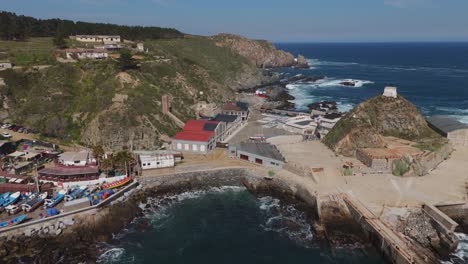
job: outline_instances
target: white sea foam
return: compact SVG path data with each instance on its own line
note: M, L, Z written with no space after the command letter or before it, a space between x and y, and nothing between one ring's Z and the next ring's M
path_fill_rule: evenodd
M266 213L268 217L265 222L261 226L265 231L278 233L286 236L293 241L305 247L310 247L312 244L314 236L313 235L312 228L303 212L299 211L291 205L285 206L281 205L280 200L272 197L267 196L259 199L259 208Z
M99 256L96 262L99 263L113 263L119 261L123 255L125 251L125 249L121 248L111 248Z
M310 65L315 66L344 66L357 65L360 63L352 62L344 62L328 61L324 61L317 59L307 59L307 61Z
M467 234L459 233L455 233L455 234L459 240L459 243L455 252L451 255L450 260L441 262L441 263L445 264L449 264L456 263L454 264L463 263L467 263L468 261L468 236Z

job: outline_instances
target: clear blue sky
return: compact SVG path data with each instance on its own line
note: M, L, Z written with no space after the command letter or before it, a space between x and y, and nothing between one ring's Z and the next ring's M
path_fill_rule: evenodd
M187 33L209 35L224 32L239 34L252 38L266 39L277 42L312 42L359 41L363 42L372 41L468 41L468 0L292 0L147 0L0 0L0 9L40 18L60 18L93 22L105 22L122 24L163 26L176 28Z

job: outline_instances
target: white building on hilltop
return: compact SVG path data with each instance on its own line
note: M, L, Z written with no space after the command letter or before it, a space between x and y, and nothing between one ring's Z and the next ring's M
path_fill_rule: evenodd
M73 37L71 38L73 38L80 42L85 42L96 43L96 42L100 43L109 44L117 43L121 42L121 37L117 35L77 35Z
M386 87L385 87L384 91L383 96L393 98L397 98L397 87L393 87L390 86Z

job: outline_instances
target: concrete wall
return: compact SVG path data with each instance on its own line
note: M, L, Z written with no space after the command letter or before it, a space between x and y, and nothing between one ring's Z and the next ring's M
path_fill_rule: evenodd
M213 138L208 142L202 142L194 141L180 140L174 139L172 142L172 149L176 151L192 153L197 154L206 154L212 151L215 147L215 139Z
M269 158L247 152L240 150L236 150L236 154L235 155L237 159L241 159L242 161L241 155L247 156L249 162L261 165L266 167L277 168L282 168L284 164L284 162L282 161ZM256 159L262 160L262 164L257 163Z
M466 129L462 129L453 131L449 133L448 133L447 137L453 145L458 146L468 146L468 128Z
M458 224L444 213L434 206L430 204L424 204L423 207L423 211L430 217L439 224L442 228L442 230L439 228L439 231L444 231L449 234L454 232Z

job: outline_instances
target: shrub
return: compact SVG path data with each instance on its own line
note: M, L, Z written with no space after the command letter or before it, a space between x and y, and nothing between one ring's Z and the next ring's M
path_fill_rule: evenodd
M401 176L408 172L410 170L411 166L411 161L406 157L401 159L400 159L393 162L392 171L393 175L397 176Z

